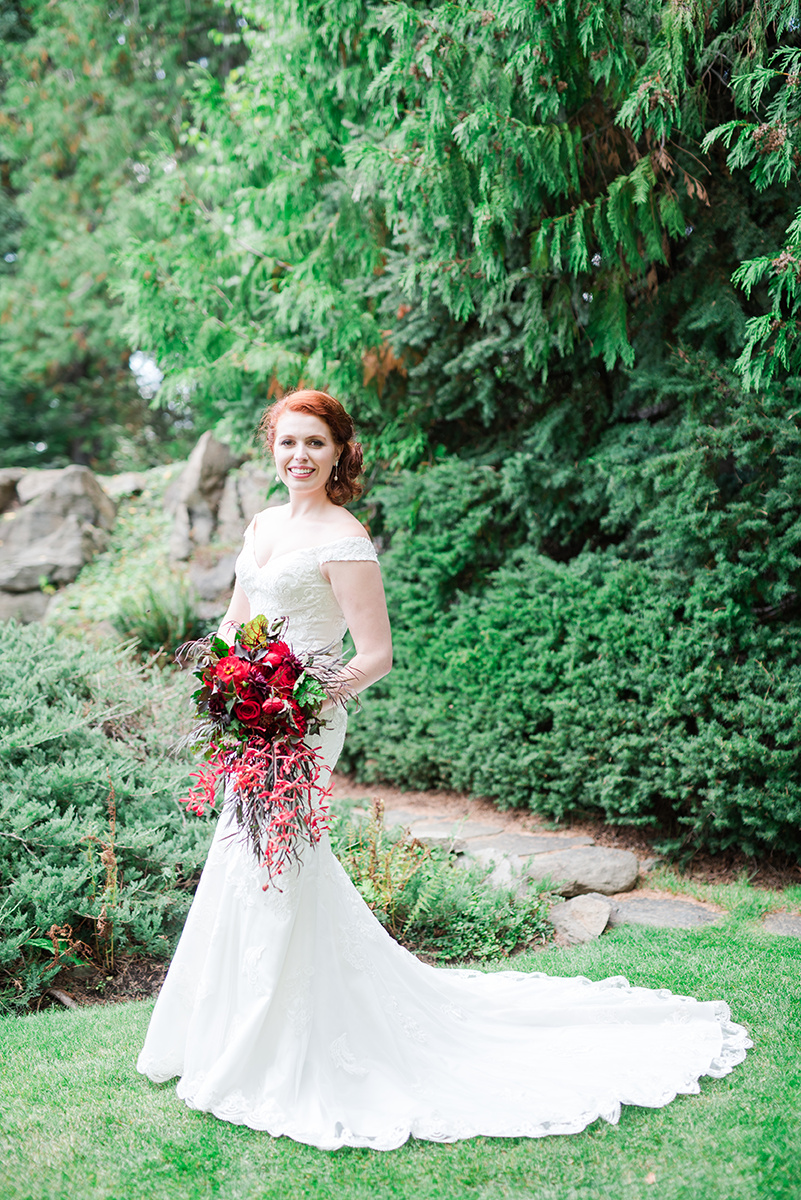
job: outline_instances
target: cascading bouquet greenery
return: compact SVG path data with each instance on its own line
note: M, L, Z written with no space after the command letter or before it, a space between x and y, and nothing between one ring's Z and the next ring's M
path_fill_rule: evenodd
M285 617L270 622L261 614L239 627L232 646L216 635L182 645L175 654L181 666L194 661L200 686L193 695L198 720L182 745L205 745L206 764L190 775L198 782L180 802L199 816L215 804L219 781L224 779L226 802L233 804L236 822L247 844L268 874L268 884L300 856L301 845L317 843L327 827L329 789L320 784L322 759L304 739L322 728L321 707L327 697L341 701L342 661L327 652L298 656L281 637L286 627Z

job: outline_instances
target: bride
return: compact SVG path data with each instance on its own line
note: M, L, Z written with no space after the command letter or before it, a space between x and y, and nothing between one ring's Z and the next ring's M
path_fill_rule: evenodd
M391 938L365 904L331 851L327 838L303 852L300 864L264 890L265 873L232 832L234 816L224 807L190 913L151 1020L137 1068L156 1082L180 1076L177 1091L186 1104L226 1120L330 1150L346 1145L391 1150L410 1137L446 1142L479 1135L536 1137L577 1132L599 1117L616 1123L622 1103L661 1107L680 1093L698 1093L700 1076L722 1077L743 1059L750 1044L744 1027L731 1023L727 1006L630 986L622 976L595 982L529 973L438 969L420 962ZM223 638L253 615L288 618L286 641L302 652L338 643L349 628L357 651L340 678L344 695L362 690L386 674L392 664L390 631L376 553L362 525L342 506L360 492L361 455L347 411L325 392L297 391L268 408L260 425L290 503L258 513L245 532L234 592L220 630ZM343 705L332 705L317 745L330 773L341 750L347 722Z

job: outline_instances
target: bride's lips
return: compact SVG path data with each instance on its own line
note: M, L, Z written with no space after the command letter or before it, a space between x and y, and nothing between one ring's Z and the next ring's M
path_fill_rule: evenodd
M314 473L314 468L289 467L287 469L289 474L301 478L305 478Z

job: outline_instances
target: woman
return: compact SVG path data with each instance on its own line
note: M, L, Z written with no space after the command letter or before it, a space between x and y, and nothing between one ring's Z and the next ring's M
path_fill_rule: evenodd
M730 1022L727 1006L629 986L620 976L597 983L528 973L438 969L422 963L397 944L376 920L333 855L326 839L303 852L301 864L264 889L264 873L232 833L232 814L224 809L182 937L154 1012L137 1068L159 1082L179 1075L178 1094L190 1105L231 1121L327 1149L348 1145L392 1150L412 1136L440 1142L475 1136L538 1136L579 1131L599 1116L615 1122L622 1102L661 1107L680 1093L697 1092L701 1075L723 1076L744 1058L749 1043L745 1029ZM310 650L338 642L349 627L356 651L341 679L343 693L361 691L391 668L390 633L377 558L364 529L341 505L357 494L361 455L349 416L337 401L322 392L298 391L268 409L261 426L290 503L259 513L246 531L234 593L220 631L223 636L257 613L288 618L286 639L295 649ZM334 768L345 735L346 713L336 704L317 743L329 770Z

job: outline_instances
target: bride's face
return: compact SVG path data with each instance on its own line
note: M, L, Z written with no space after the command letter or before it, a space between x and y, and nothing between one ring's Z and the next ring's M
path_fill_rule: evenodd
M338 450L329 427L323 420L311 414L291 410L284 413L277 421L273 450L277 473L284 484L293 492L300 494L308 494L324 488L338 456Z

